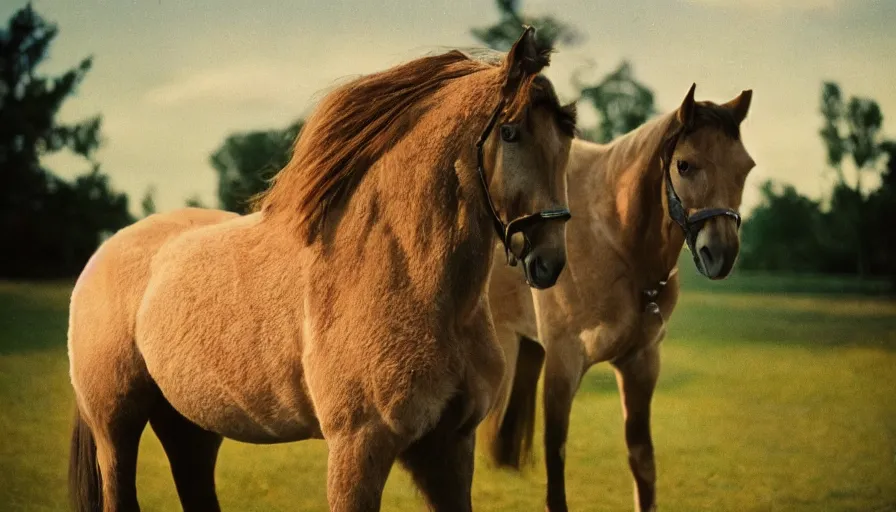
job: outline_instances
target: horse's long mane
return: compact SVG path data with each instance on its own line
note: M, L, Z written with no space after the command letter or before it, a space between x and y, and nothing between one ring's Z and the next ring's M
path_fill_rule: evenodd
M499 68L501 64L478 61L454 50L443 54L420 58L384 71L359 78L340 87L325 97L305 125L297 140L291 160L274 178L270 189L256 198L255 206L268 216L281 215L295 222L309 239L314 237L329 208L350 194L350 189L371 166L413 129L415 116L437 92L453 80L486 70ZM520 111L527 103L533 79L528 79L507 100L508 112ZM494 91L482 91L495 96L495 106L499 100L501 81L496 79Z

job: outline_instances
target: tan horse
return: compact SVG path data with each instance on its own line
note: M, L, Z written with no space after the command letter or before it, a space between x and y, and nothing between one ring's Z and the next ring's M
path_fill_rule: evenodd
M739 250L738 215L745 180L754 163L741 141L739 127L750 106L751 90L723 105L694 101L693 86L679 109L652 121L606 146L575 140L568 169L570 206L576 217L568 226L568 267L553 289L528 293L513 270L494 267L490 288L490 299L496 326L506 354L508 368L498 405L482 427L488 452L497 463L517 468L531 446L537 382L546 353L543 387L548 510L565 511L564 453L572 401L584 373L596 363L609 361L615 370L622 399L629 460L635 483L636 509L651 510L655 507L655 465L650 430L650 403L659 372L659 346L678 297L677 260L686 242L700 271L713 280L729 274Z
M139 437L149 422L166 451L184 510L218 510L213 471L222 436L249 443L277 443L324 437L329 447L327 493L331 511L377 511L386 479L396 458L408 468L427 501L435 510L470 510L474 429L493 404L505 367L487 303L487 284L495 243L494 227L527 240L527 250L514 255L523 262L533 286L552 286L565 264L566 163L575 125L574 109L561 107L549 81L538 73L549 63L549 52L528 28L499 66L476 61L457 51L421 59L351 82L325 97L299 136L293 157L260 202L260 211L244 217L218 211L188 209L149 217L123 230L104 243L85 268L72 294L68 351L78 410L72 442L71 480L78 510L138 511L135 475ZM504 221L544 209L549 211L507 226Z

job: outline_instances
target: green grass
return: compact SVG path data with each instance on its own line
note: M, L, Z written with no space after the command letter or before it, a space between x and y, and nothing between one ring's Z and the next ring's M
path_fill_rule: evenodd
M696 282L687 274L686 289L663 346L663 370L654 403L653 427L658 463L660 508L665 511L873 511L896 510L896 303L877 298L812 295L763 295L739 288L737 282L721 284ZM68 380L65 338L70 283L0 285L0 511L64 510L68 436L73 406ZM587 375L575 402L568 448L568 494L572 510L631 511L632 491L623 440L619 400L612 373L601 365ZM219 493L224 510L254 511L325 510L325 445L317 440L289 445L255 446L225 441L218 468ZM477 510L543 511L544 480L539 442L536 463L522 476L489 468L482 459L477 462L474 503ZM149 429L141 446L138 487L144 511L178 510L174 488L162 450ZM404 472L396 466L385 491L384 510L421 510L423 505Z

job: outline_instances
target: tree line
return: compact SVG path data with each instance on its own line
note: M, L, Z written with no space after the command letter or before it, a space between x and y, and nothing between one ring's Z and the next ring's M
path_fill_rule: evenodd
M772 271L853 274L860 277L881 276L890 278L896 287L896 232L890 223L896 218L896 141L884 138L881 133L883 114L874 99L852 96L847 101L837 83L825 82L821 89L819 111L822 120L819 134L826 149L828 170L821 175L833 176L833 184L822 200L814 200L797 192L793 186L769 180L761 184L762 201L744 224L741 264L743 268ZM865 186L869 177L880 184L873 190ZM845 166L852 167L852 179L847 178Z
M0 277L27 278L77 275L102 239L134 221L126 194L113 190L94 153L102 143L100 115L68 126L55 119L62 102L74 92L90 70L92 59L87 57L73 69L55 77L42 76L37 71L59 29L36 13L30 4L14 14L0 34L0 223L10 245L0 253ZM760 186L762 201L744 222L740 268L755 270L888 276L896 282L896 242L887 221L896 217L896 141L884 139L881 130L883 115L877 103L870 98L844 97L836 82L822 84L819 134L826 147L828 168L819 171L834 181L823 200L810 199L786 183L767 181ZM246 214L252 197L266 188L271 177L287 163L304 121L298 118L285 127L231 134L210 156L208 160L218 178L218 208ZM594 83L573 79L580 103L595 109L597 124L580 128L580 138L605 143L636 128L657 114L653 91L637 79L631 62L624 61ZM540 35L563 47L581 44L585 37L573 26L552 16L525 16L518 0L495 0L500 15L496 24L471 29L471 35L482 44L497 50L507 50L518 37L521 25L537 26ZM72 181L62 180L41 164L42 157L67 149L81 158L87 170ZM155 212L154 189L150 188L139 204L144 216ZM195 196L186 202L190 206L203 206Z

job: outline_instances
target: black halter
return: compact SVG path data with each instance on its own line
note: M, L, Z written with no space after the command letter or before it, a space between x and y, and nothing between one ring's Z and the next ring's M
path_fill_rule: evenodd
M484 166L484 143L488 138L502 111L504 104L503 99L493 113L488 124L476 144L478 164L478 174L492 218L495 229L503 244L509 265L515 266L517 261L524 259L531 249L531 245L525 230L542 222L554 220L566 221L571 218L571 212L566 208L556 208L518 217L505 224L499 216L489 191ZM518 256L512 252L510 246L511 237L517 233L522 233L524 240L524 247Z
M668 212L670 217L680 226L684 233L687 245L696 266L701 273L705 273L694 246L700 229L708 219L721 216L732 218L739 229L741 222L741 215L736 211L729 208L711 208L701 209L689 216L673 186L670 173L672 156L679 139L684 132L684 127L680 127L671 137L666 145L661 161L664 171L664 178Z

